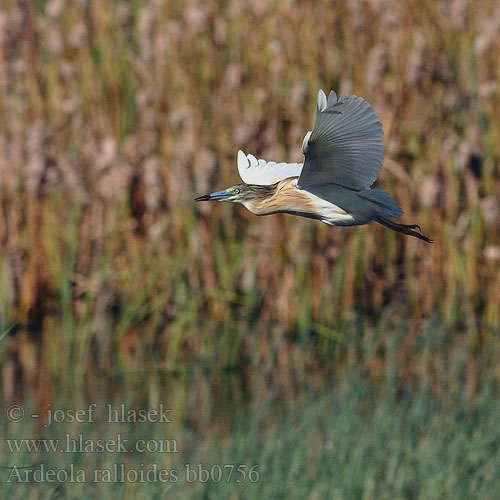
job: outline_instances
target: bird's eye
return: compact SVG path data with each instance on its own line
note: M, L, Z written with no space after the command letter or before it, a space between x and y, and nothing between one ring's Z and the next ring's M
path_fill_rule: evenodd
M239 188L235 188L233 192L235 193L233 194L238 194L240 193L240 189Z

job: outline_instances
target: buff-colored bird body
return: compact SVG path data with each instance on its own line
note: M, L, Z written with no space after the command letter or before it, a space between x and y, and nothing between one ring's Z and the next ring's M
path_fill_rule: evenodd
M320 220L330 225L356 225L356 220L352 215L341 208L307 191L297 188L298 177L283 179L277 183L275 191L267 197L262 199L252 199L241 202L248 210L256 215L268 215L276 213L287 213ZM367 223L360 220L359 224Z
M416 237L428 242L433 241L421 234L420 226L398 224L388 219L402 215L403 211L385 190L378 188L374 189L370 187L376 179L380 170L384 151L382 126L375 112L364 99L354 96L342 96L338 101L335 92L331 92L328 99L321 89L318 94L318 101L315 127L304 138L302 146L305 163L283 163L269 162L239 151L237 159L239 173L244 183L221 191L198 197L196 201L224 201L241 203L255 215L267 215L275 213L286 213L316 219L332 226L350 226L367 224L374 221L399 232Z

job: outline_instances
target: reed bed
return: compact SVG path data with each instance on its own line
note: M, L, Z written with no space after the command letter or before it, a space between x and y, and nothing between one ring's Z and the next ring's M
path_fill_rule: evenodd
M263 401L276 394L286 402L300 397L306 386L320 391L346 376L352 364L377 386L392 372L396 389L429 384L436 395L449 390L474 398L485 382L499 379L500 281L500 64L500 6L498 2L438 1L230 1L3 1L0 12L0 262L0 351L3 403L30 400L37 407L56 401L61 394L77 402L132 394L146 405L153 405L167 392L177 410L201 430L225 407L228 415L251 400ZM334 228L288 216L253 217L241 207L193 203L194 196L238 183L235 159L238 148L271 160L301 161L301 138L313 125L315 98L318 88L364 96L378 112L385 130L386 157L379 181L405 209L404 223L418 222L435 243L429 246L378 227ZM390 355L399 359L394 373L388 368Z

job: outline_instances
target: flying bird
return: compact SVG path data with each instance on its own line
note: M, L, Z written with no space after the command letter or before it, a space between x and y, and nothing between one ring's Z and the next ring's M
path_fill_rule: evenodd
M251 154L247 155L240 150L237 157L238 170L243 183L228 188L224 190L198 197L194 201L223 201L242 204L251 212L257 215L265 215L277 213L287 213L319 220L331 226L349 226L369 224L374 221L398 232L432 243L432 240L422 234L420 226L416 224L409 225L397 223L389 219L403 215L403 211L384 189L370 187L377 178L382 163L384 151L382 124L372 107L362 97L342 95L339 100L333 90L327 99L323 90L319 90L317 102L316 121L312 131L307 132L302 143L302 152L305 157L304 163L278 163L257 158Z

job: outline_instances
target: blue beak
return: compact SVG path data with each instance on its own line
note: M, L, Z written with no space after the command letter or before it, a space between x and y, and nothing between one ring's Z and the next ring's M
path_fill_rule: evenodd
M232 195L226 190L222 190L224 191L220 191L205 195L195 198L195 201L222 201L226 199Z

